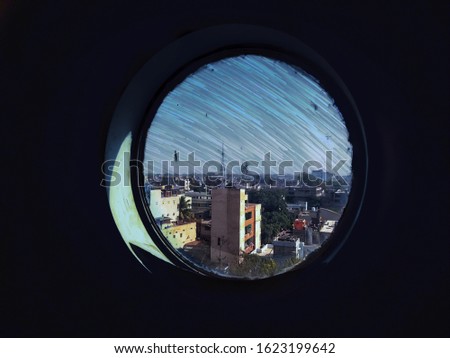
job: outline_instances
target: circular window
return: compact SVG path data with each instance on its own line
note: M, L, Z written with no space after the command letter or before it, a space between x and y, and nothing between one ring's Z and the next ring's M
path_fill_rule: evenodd
M365 149L359 118L348 94L326 70L310 57L266 45L245 44L225 46L191 55L160 78L158 85L150 74L156 74L154 66L142 70L125 94L130 103L120 103L115 116L122 125L113 125L109 137L110 143L119 127L125 139L115 144L114 161L107 166L108 188L113 215L126 242L141 262L147 253L184 269L208 276L237 279L263 279L306 267L312 262L329 260L342 245L357 216L364 190L358 175L365 180L366 157L355 155L357 149ZM138 111L129 104L134 101L139 101ZM152 80L152 90L144 83Z

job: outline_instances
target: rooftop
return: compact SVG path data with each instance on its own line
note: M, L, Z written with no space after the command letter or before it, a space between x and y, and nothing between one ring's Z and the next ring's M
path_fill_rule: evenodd
M322 233L332 233L336 225L337 221L335 220L327 220L324 224L320 231Z

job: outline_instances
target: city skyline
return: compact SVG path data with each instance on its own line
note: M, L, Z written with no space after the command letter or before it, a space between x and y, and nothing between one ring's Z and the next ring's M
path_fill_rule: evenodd
M325 171L326 151L333 151L333 166L340 160L346 160L340 171L341 176L351 174L352 147L348 140L348 132L341 114L331 98L314 78L300 69L283 62L256 55L246 55L225 59L205 65L189 76L169 93L160 105L149 129L145 144L144 163L153 162L153 174L162 174L162 161L173 161L175 151L179 152L179 161L188 160L188 154L194 152L195 158L203 164L209 161L222 162L222 150L224 146L224 163L236 160L241 164L246 161L263 161L267 153L271 152L271 159L279 163L283 161L293 161L293 165L285 168L285 173L302 172L304 163L313 160L322 164ZM144 174L148 175L148 167L144 165ZM180 173L187 173L186 168L180 168Z

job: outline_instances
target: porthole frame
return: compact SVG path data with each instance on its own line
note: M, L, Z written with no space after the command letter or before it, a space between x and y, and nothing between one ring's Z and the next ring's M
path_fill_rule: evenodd
M182 269L208 277L232 280L237 278L215 275L194 265L173 249L157 226L146 203L144 189L137 184L143 182L143 169L140 164L143 160L143 150L148 129L151 124L152 112L155 113L166 95L189 75L204 65L228 57L249 54L256 54L284 61L303 70L319 80L322 87L331 95L342 114L349 133L349 140L353 147L352 169L353 173L352 185L347 204L341 219L330 239L326 241L322 247L309 255L307 260L293 268L289 273L300 273L312 265L330 262L347 241L361 209L366 188L368 165L367 145L362 120L356 105L344 82L324 59L297 39L275 30L249 25L224 25L204 29L187 35L174 42L149 60L134 77L125 91L115 111L108 138L107 153L111 153L112 143L111 136L116 137L118 127L124 132L131 133L130 160L128 164L128 174L131 179L131 187L135 208L143 225L161 253L171 263ZM270 276L266 279L277 278L286 274ZM237 279L246 281L246 277ZM129 111L124 117L124 110ZM137 166L129 165L136 162Z

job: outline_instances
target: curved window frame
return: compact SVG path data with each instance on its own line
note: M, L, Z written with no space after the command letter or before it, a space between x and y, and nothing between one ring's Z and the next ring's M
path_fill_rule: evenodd
M237 278L216 275L193 264L174 249L158 228L145 199L142 162L144 148L148 130L155 114L166 95L187 77L206 64L225 58L249 54L255 54L283 61L299 68L316 78L333 99L342 114L349 133L349 140L353 147L352 170L353 174L352 185L345 211L331 238L318 250L309 255L308 260L295 267L290 271L301 271L312 264L329 262L343 246L348 238L361 209L365 192L368 167L367 146L362 121L354 100L344 83L328 64L317 54L298 40L282 33L269 29L247 25L226 25L206 29L190 34L176 41L149 60L135 76L123 95L114 113L107 144L107 159L120 157L116 156L108 156L108 153L130 151L129 163L123 163L123 178L131 178L131 192L122 195L121 206L125 202L133 213L134 219L138 216L140 235L146 236L142 229L146 230L151 249L140 246L151 254L186 270L204 275L230 279ZM110 203L116 223L119 227L130 227L130 222L124 226L111 201L111 196L117 195L117 190L108 188ZM138 257L131 246L130 230L121 229L121 234L132 252ZM121 150L117 151L117 143L122 143ZM124 142L119 141L126 134Z

